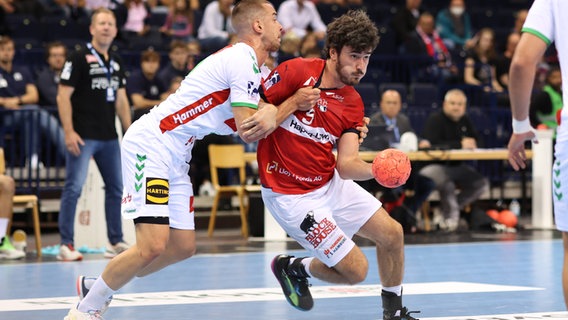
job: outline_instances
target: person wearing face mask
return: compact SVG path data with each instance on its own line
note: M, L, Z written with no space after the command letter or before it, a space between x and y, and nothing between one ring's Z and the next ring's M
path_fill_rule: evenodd
M441 10L436 17L436 28L447 47L451 50L458 50L470 48L473 45L471 20L469 15L465 9L465 0L450 0L448 8Z

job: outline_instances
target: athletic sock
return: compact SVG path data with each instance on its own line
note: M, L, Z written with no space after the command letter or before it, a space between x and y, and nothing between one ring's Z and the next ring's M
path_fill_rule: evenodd
M313 258L309 258L306 257L302 258L294 258L290 259L290 262L287 268L288 272L297 277L305 278L306 277L310 277L310 273L307 271L309 268L309 264ZM308 260L305 265L303 261L303 260Z
M402 294L402 285L397 285L399 286L387 287L386 287L381 288L385 291L393 293L397 295L397 296L401 296Z
M116 292L110 288L105 282L101 276L99 276L90 289L87 295L79 304L77 309L81 312L87 313L87 312L95 310L96 311L100 311L102 307L111 296Z
M9 221L9 219L7 218L0 218L0 239L2 239L6 236L7 228Z

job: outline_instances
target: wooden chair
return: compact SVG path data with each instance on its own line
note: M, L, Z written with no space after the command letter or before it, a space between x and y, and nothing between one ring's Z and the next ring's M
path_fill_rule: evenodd
M211 177L211 182L216 192L214 197L208 229L208 236L212 237L215 226L215 223L219 202L221 195L237 195L239 202L239 208L241 220L241 233L245 238L249 236L248 223L248 212L249 208L248 195L249 192L256 192L260 191L260 186L256 185L246 185L246 162L244 158L244 147L242 144L220 145L215 145L211 144L208 148ZM229 185L220 185L219 180L218 169L238 169L239 184Z
M37 195L15 195L13 198L13 203L14 207L31 208L34 227L34 231L37 254L38 258L42 256L41 248L42 250L41 237L41 230L39 216L39 201ZM6 169L5 166L5 160L3 148L0 148L0 174L5 174ZM11 230L11 219L8 225L8 231Z

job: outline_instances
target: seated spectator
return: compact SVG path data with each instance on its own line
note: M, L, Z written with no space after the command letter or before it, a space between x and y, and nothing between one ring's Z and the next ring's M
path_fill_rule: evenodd
M187 42L187 51L188 55L187 64L187 68L188 72L192 70L199 62L202 57L202 54L200 45L198 41L194 39L194 40Z
M46 56L47 66L39 71L35 80L39 95L39 105L46 107L57 107L57 102L56 100L58 87L60 79L60 75L67 56L67 48L62 42L57 41L46 44Z
M175 0L169 8L165 23L160 29L160 30L166 37L168 43L172 40L179 40L187 42L194 40L194 11L197 8L192 8L189 0Z
M180 86L184 78L177 76L172 79L166 92L165 94L164 92L164 96L167 96L171 94L175 93Z
M13 199L15 192L15 184L13 178L4 174L0 174L0 260L5 259L20 259L25 257L25 252L17 249L11 244L10 240L8 226L13 214Z
M41 128L45 131L50 132L51 143L62 157L61 160L62 163L66 152L65 147L64 134L60 125L58 117L57 104L56 97L61 74L67 55L67 48L62 42L58 41L47 43L45 52L46 54L47 67L40 70L37 75L35 81L39 96L39 105L42 107L39 119Z
M151 10L148 4L142 0L124 0L124 3L118 5L115 12L117 20L117 25L119 29L119 39L131 49L136 49L152 47L152 48L159 49L163 43L158 29L149 24L149 19L151 14Z
M433 15L427 12L425 12L420 15L415 31L410 36L403 46L401 51L410 54L428 56L433 60L433 64L428 63L426 67L419 72L421 72L418 76L418 81L435 80L439 80L445 83L452 83L456 82L459 72L458 68L452 62L452 57L438 33L434 28L435 24Z
M322 46L320 46L317 34L312 32L308 32L302 39L299 45L299 55L303 57L307 57L308 55L313 56L321 57Z
M160 67L160 56L155 50L147 50L141 53L141 64L140 69L136 70L128 77L127 82L126 90L133 109L133 114L132 121L136 120L149 111L167 97L167 87L157 77L157 73Z
M99 8L106 8L111 10L115 10L119 4L119 3L123 3L115 0L78 0L81 1L85 1L85 7L89 13L90 14Z
M203 14L202 22L198 30L198 38L203 51L209 53L214 52L228 45L234 32L231 22L231 13L233 6L233 0L216 0L209 3L206 7Z
M472 29L470 16L466 10L465 0L450 0L448 8L439 11L436 18L436 28L447 47L451 50L457 50L468 49L472 47L474 43L472 36Z
M24 66L14 65L15 47L14 42L9 36L2 36L0 39L0 109L7 110L2 120L2 127L7 128L23 127L25 142L24 150L26 154L27 162L33 168L39 167L39 135L48 136L57 148L61 155L65 156L65 144L63 138L64 136L62 130L57 121L49 112L40 109L38 105L39 97L38 91L30 71Z
M73 20L79 22L87 23L89 20L89 13L86 7L86 1L56 0L45 0L41 2L44 5L47 15L54 17L60 17L60 18Z
M14 9L13 13L18 14L26 14L34 16L38 20L42 18L46 12L44 7L39 0L19 0L13 1L13 0L8 2L10 2Z
M530 106L530 115L531 125L536 128L538 126L544 126L555 131L558 125L559 114L563 107L562 92L562 77L560 69L558 67L554 67L549 70L546 79L546 83L542 88L542 90L533 96Z
M443 221L439 227L446 231L454 231L458 229L460 215L460 211L478 199L484 192L488 191L489 185L488 179L472 167L464 162L456 161L448 161L446 162L436 162L428 164L418 172L422 175L428 177L435 182L435 188L439 192L441 209ZM477 148L479 139L478 134L466 113L467 97L460 89L452 89L445 94L442 111L431 113L425 123L422 135L424 139L428 140L431 146L454 149L466 149L473 150Z
M323 22L314 3L308 0L286 0L279 5L277 14L278 19L282 26L285 34L291 33L297 38L302 39L311 30L319 41L325 37L326 31L326 26Z
M420 7L421 7L422 0L406 0L406 3L404 7L399 7L396 13L393 17L391 21L391 25L394 30L396 39L396 44L397 48L406 42L414 31L416 27L418 19L420 15L423 11Z
M473 48L469 50L465 61L464 74L464 83L471 85L482 86L486 92L501 92L505 89L500 85L496 76L496 56L494 40L494 31L490 28L482 28L477 35L477 41Z
M168 56L170 62L160 69L157 76L160 81L166 86L170 84L172 79L177 76L184 78L189 73L188 66L188 46L182 41L175 40L170 43L170 48Z
M515 50L520 39L520 33L513 32L508 35L505 50L501 56L497 58L496 67L496 76L499 83L505 90L508 87L509 81L509 71L512 59L513 54Z
M375 150L388 147L393 148L398 148L400 141L400 137L405 133L414 131L407 116L401 112L402 108L402 100L399 92L395 90L387 90L382 93L380 104L380 111L370 116L369 128L380 127L386 127L386 131L380 134L384 136L378 137ZM406 184L393 190L389 190L380 186L375 180L369 180L361 184L373 194L380 190L397 198L403 194L405 190L414 190L414 196L404 199L404 203L412 213L415 219L419 209L434 189L434 184L432 180L424 176L419 174L420 163L413 162L411 175ZM407 231L413 232L417 230L415 225L413 226L408 226ZM420 141L420 147L428 147L427 141ZM380 133L370 131L368 135L378 134ZM365 140L369 141L374 138L369 137ZM405 221L399 221L404 226Z

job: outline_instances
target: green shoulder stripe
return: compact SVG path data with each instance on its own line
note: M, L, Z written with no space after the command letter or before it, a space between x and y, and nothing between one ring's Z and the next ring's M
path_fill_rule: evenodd
M553 42L545 36L543 34L536 30L531 28L524 28L523 27L522 32L526 32L532 34L536 36L545 42L547 45L548 46Z
M231 103L231 106L234 107L247 107L253 109L258 109L258 105L249 103L241 102L234 102L236 103Z

